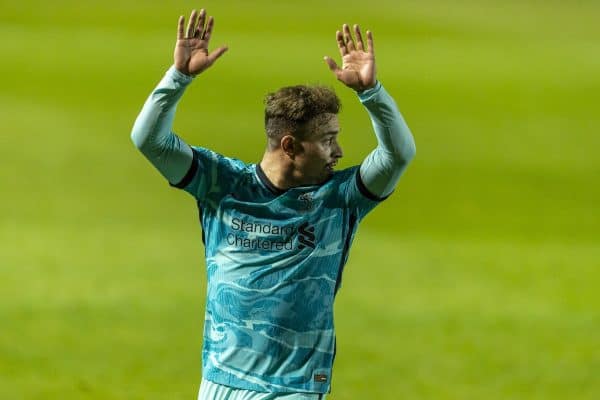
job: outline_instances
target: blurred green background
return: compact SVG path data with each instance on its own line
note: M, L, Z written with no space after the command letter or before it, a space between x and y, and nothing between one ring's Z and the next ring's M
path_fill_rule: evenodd
M334 80L321 57L338 56L334 36L340 24L357 22L374 32L379 78L396 99L415 136L418 153L393 196L368 216L359 230L336 305L338 349L331 399L600 399L600 156L600 3L596 1L306 1L299 2L241 1L14 1L0 1L1 90L0 179L0 399L195 399L200 381L200 356L205 288L203 252L194 200L169 186L132 145L128 134L144 101L171 63L178 16L204 6L216 19L213 46L226 43L231 50L191 86L180 104L174 128L188 141L252 163L260 159L264 148L262 101L265 92L298 82L333 85L343 101L341 142L346 152L341 167L358 164L375 144L368 117L352 92Z

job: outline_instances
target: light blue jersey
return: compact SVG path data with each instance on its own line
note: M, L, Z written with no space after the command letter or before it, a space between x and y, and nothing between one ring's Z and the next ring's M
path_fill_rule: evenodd
M333 313L334 297L340 286L342 272L358 223L379 201L364 188L358 173L358 166L334 173L325 184L297 187L282 191L271 184L258 164L251 164L225 157L203 148L193 147L194 160L188 173L178 185L194 196L200 209L207 264L208 284L203 354L204 377L210 381L233 387L266 392L304 392L325 393L329 391L335 348Z
M136 120L131 135L136 146L168 181L192 194L196 200L200 211L208 277L208 283L203 350L203 379L228 387L257 392L296 393L326 393L330 390L332 367L335 351L335 336L333 320L333 300L340 286L343 268L359 222L381 200L391 193L415 153L414 140L394 101L380 84L357 95L370 116L378 145L365 158L360 165L334 173L328 181L320 185L295 187L282 192L271 184L258 164L250 164L222 156L204 148L190 146L171 130L178 102L193 79L171 67L148 98Z

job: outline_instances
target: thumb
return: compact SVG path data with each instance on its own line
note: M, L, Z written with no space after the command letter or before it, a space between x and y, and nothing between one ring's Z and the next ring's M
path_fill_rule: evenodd
M324 59L328 66L331 71L339 78L340 74L341 74L341 70L338 66L336 62L331 58L327 56L325 56Z
M226 46L222 46L212 51L208 56L208 58L210 62L210 64L214 63L217 59L221 57L228 49L228 47Z

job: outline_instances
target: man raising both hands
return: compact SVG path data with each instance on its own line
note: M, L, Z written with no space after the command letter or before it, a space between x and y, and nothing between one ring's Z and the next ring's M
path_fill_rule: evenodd
M343 154L338 139L340 101L332 90L325 87L300 85L285 87L267 95L265 101L266 148L260 162L250 164L218 154L206 148L189 145L171 131L177 103L190 83L227 51L226 47L208 50L215 20L202 11L192 11L186 30L184 17L180 17L173 64L147 100L135 123L131 136L136 146L173 186L185 190L196 199L200 211L208 280L202 358L204 371L198 399L321 399L329 392L335 349L333 304L358 224L377 204L391 194L404 170L416 152L413 138L393 100L377 80L372 33L367 30L365 44L359 27L354 24L354 38L347 24L335 34L342 61L341 68L328 56L325 61L338 80L355 91L371 118L378 144L359 165L336 172L335 166Z

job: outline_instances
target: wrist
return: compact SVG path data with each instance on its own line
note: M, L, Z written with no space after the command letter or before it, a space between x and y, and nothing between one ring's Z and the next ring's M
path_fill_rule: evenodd
M189 77L193 77L194 76L190 74L188 69L184 66L179 65L175 63L173 66L175 70L179 73Z
M381 85L380 84L378 80L375 80L372 85L362 87L358 89L355 89L355 90L359 96L360 95L367 93L366 92L376 88Z
M370 88L357 93L358 96L361 102L365 103L371 101L382 89L382 84L378 81L377 80L374 86Z
M178 69L177 66L173 65L169 69L167 73L170 75L173 80L182 84L185 85L189 84L193 80L194 76L190 75L187 74Z

